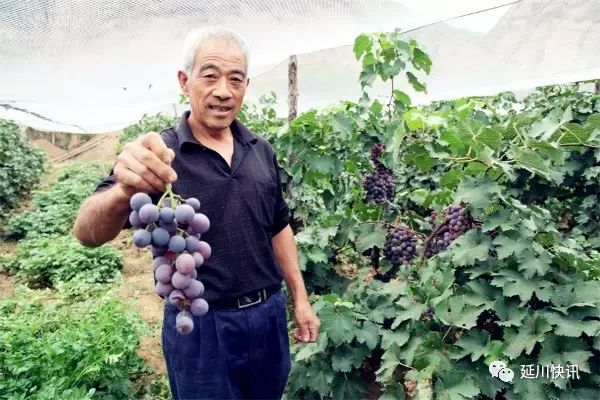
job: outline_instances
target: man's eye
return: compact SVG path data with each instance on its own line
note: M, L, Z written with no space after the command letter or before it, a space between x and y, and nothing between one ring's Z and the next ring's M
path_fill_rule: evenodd
M205 75L204 78L207 79L214 79L217 77L213 74L208 74L210 75Z

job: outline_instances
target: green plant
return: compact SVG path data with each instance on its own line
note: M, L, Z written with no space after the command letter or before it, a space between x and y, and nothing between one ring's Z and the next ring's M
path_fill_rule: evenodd
M150 131L159 132L168 128L172 127L176 120L174 117L160 113L153 116L144 115L138 122L125 128L119 138L116 149L116 153L119 155L123 148L123 145L134 140L139 136Z
M24 240L19 243L16 258L12 263L8 264L8 270L27 283L30 287L61 287L72 295L92 294L87 291L96 292L99 288L98 284L104 284L113 281L123 266L122 256L117 248L109 245L93 248L82 246L73 236L50 236Z
M16 124L4 120L0 120L0 215L2 215L2 219L6 218L7 211L15 206L22 197L30 191L39 180L43 167L44 159L42 151L34 148L24 136L19 133L19 128Z
M597 397L600 349L600 298L597 193L597 176L600 165L600 115L583 105L574 113L558 95L541 106L512 108L510 94L498 99L461 99L430 107L411 107L409 98L393 89L386 107L364 95L358 104L347 102L328 110L306 112L270 137L282 164L285 193L292 208L301 263L308 286L315 295L315 308L322 322L319 343L293 348L294 364L288 391L289 398L310 399L336 398L501 399L569 399ZM428 221L429 214L462 203L474 219L473 227L453 241L448 249L428 258L424 248L408 265L393 266L381 254L389 228L404 226L426 242L436 237L435 226ZM402 74L416 90L424 89L403 72L406 65L428 72L430 65L414 41L400 43L392 33L357 37L354 50L364 66L360 81L366 89L377 76L390 82ZM370 202L362 188L362 175L370 171L368 152L377 143L387 144L380 161L396 176L396 191L390 200L381 204ZM579 378L521 380L519 365L552 365L578 364ZM489 378L488 365L495 360L504 360L516 373L512 384ZM588 104L593 95L570 93Z
M63 399L123 399L134 398L135 389L131 379L146 369L136 352L139 346L139 317L133 315L117 302L107 298L95 299L75 304L42 302L47 294L20 289L13 297L0 302L0 399L32 399L36 400Z

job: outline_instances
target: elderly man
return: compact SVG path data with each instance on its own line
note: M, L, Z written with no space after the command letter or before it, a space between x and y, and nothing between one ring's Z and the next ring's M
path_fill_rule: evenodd
M191 110L182 115L179 125L160 133L148 133L125 146L109 176L99 185L95 193L82 204L73 232L85 246L98 246L114 238L123 227L128 227L129 199L136 192L148 192L156 200L167 183L172 183L174 191L184 197L196 197L202 202L202 211L211 219L211 229L202 237L213 247L213 254L199 270L198 277L205 285L204 297L210 305L210 312L201 318L194 317L194 329L190 335L179 335L175 328L176 307L165 304L162 341L173 399L281 399L291 366L286 316L286 302L280 285L284 278L293 299L296 341L307 343L316 341L320 323L309 302L297 259L297 251L289 221L289 210L282 196L277 162L273 148L265 139L251 132L235 118L240 109L249 81L247 74L248 57L246 44L235 33L220 29L191 31L184 43L184 66L177 74L181 88L189 98Z

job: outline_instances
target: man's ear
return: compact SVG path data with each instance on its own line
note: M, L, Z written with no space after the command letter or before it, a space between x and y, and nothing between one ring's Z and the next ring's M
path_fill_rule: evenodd
M188 77L186 72L182 70L179 70L177 74L178 79L180 86L181 89L183 93L188 94L189 91L188 86Z

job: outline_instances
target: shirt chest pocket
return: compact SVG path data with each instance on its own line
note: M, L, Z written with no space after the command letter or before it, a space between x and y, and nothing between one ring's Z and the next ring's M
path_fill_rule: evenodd
M273 226L275 215L275 211L277 188L277 184L267 181L252 179L248 179L241 183L240 188L240 198L242 203L252 215L255 222L260 224L267 230L271 230Z

